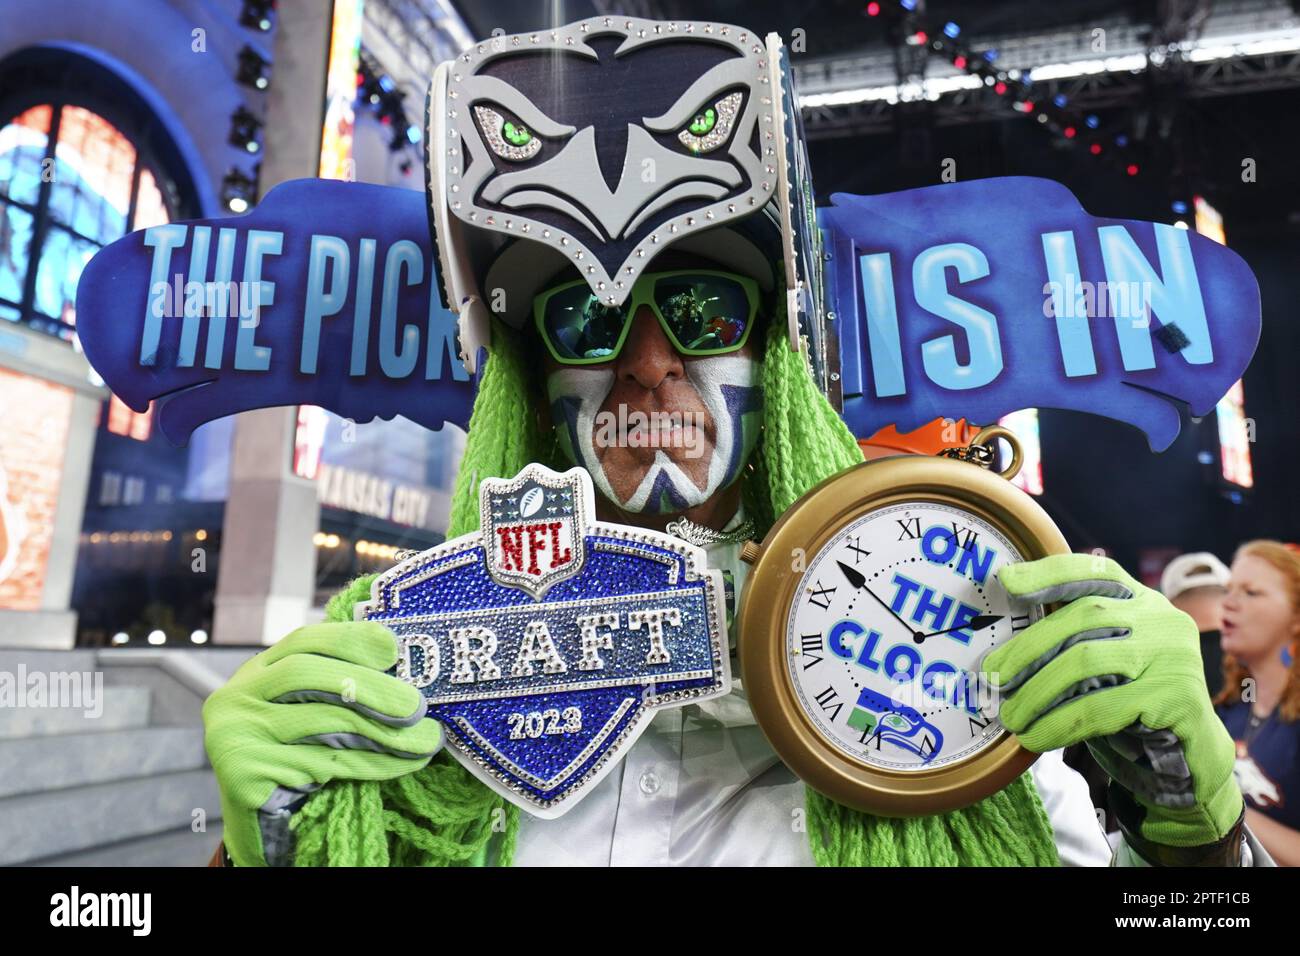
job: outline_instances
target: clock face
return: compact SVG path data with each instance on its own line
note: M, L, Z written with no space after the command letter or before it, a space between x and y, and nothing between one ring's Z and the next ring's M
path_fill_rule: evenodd
M788 618L785 640L786 667L800 705L821 737L856 761L890 771L921 771L954 766L997 742L1004 730L996 716L996 697L978 675L980 662L987 653L1042 616L1042 608L1013 605L995 577L999 568L1024 558L995 526L968 511L948 504L915 502L885 506L849 523L809 560Z

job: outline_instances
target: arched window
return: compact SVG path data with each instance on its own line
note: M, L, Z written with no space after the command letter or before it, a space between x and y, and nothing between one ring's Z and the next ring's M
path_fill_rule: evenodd
M49 102L29 107L0 126L0 318L28 323L33 327L71 341L74 335L76 286L84 266L96 251L130 231L170 221L174 206L159 187L159 180L134 143L109 121L87 108L65 102Z

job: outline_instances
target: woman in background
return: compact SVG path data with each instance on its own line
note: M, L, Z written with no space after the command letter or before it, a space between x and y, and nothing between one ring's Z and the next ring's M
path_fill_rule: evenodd
M1219 714L1237 747L1236 776L1246 801L1246 823L1279 865L1300 865L1300 674L1295 655L1300 638L1300 547L1259 539L1242 545L1235 554L1223 607L1222 648L1224 655L1224 685L1215 699Z

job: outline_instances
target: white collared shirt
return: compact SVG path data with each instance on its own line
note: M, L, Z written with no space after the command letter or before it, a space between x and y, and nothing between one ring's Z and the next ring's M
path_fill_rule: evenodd
M515 865L652 866L786 866L813 865L804 810L805 785L781 762L754 721L738 679L729 696L658 713L623 761L563 817L547 821L522 813ZM1086 782L1063 762L1060 750L1041 755L1030 770L1052 825L1062 864L1101 867L1110 862L1111 850L1092 807Z

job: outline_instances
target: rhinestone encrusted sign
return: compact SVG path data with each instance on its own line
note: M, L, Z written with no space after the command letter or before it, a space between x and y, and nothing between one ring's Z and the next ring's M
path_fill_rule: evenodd
M480 486L481 529L409 558L375 579L368 602L356 606L356 619L381 621L399 636L397 676L419 688L428 700L428 716L441 722L451 753L480 779L531 814L549 819L563 815L613 767L658 710L725 694L730 688L721 572L706 569L704 551L668 534L595 521L591 477L578 467L561 474L533 463L512 479L485 479Z

